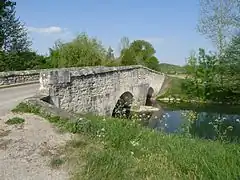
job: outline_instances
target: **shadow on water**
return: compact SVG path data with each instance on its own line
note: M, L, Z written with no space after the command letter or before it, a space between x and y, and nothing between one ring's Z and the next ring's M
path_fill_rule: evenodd
M159 112L154 112L152 116L149 121L148 127L158 130L161 130L167 133L187 133L192 137L197 137L207 139L217 139L229 141L239 141L240 137L240 106L220 105L213 105L183 104L176 104L158 103L154 105L161 109Z

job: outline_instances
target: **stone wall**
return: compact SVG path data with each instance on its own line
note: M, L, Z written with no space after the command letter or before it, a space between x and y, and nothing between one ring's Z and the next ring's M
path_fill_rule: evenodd
M111 115L116 104L122 94L126 92L130 93L133 97L133 106L145 105L147 95L150 87L154 90L153 95L154 97L160 91L165 78L165 75L142 66L126 66L124 67L92 67L63 69L43 71L40 74L40 92L50 97L51 103L60 108L70 111L80 113L94 113L100 115Z
M39 75L41 70L28 70L24 71L14 71L4 72L0 72L0 86L7 85L12 85L22 83L29 83L33 82L35 83L39 82Z

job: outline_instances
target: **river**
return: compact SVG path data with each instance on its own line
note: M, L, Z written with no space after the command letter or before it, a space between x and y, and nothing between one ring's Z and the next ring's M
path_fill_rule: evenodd
M177 103L177 104L158 103L159 108L162 108L161 112L153 114L152 118L149 121L148 127L155 129L163 131L167 133L187 133L193 137L205 138L206 139L226 138L232 141L240 138L240 106L220 105L215 105L181 104Z

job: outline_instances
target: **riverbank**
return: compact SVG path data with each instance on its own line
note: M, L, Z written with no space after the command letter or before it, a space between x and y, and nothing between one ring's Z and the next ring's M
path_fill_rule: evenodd
M240 100L237 99L239 99L237 95L234 100L229 100L224 99L221 101L220 99L219 101L207 100L200 97L195 97L191 95L187 94L184 91L183 82L184 84L185 79L177 77L173 77L169 76L168 82L162 93L158 95L157 100L161 102L170 103L190 103L207 104L215 104L220 105L218 104L236 105L240 105Z
M131 121L91 116L83 116L75 123L56 117L47 116L37 108L26 104L21 103L12 111L19 113L34 113L47 119L61 130L76 133L75 138L62 148L62 153L57 160L55 156L56 162L63 162L67 164L71 170L72 180L83 179L96 180L101 179L108 180L117 179L115 180L143 179L164 179L168 180L177 179L238 179L240 176L240 161L238 157L240 150L240 145L234 144L224 144L217 141L211 141L196 139L192 139L175 135L168 135L160 132L156 132L150 129L145 128Z

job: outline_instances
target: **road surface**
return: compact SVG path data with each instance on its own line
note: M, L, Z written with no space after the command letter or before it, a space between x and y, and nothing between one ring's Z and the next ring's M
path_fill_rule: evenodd
M36 94L38 87L39 89L39 84L32 84L28 85L25 85L13 87L6 88L0 89L0 117L3 116L9 112L19 103L23 100L28 97L30 97Z

